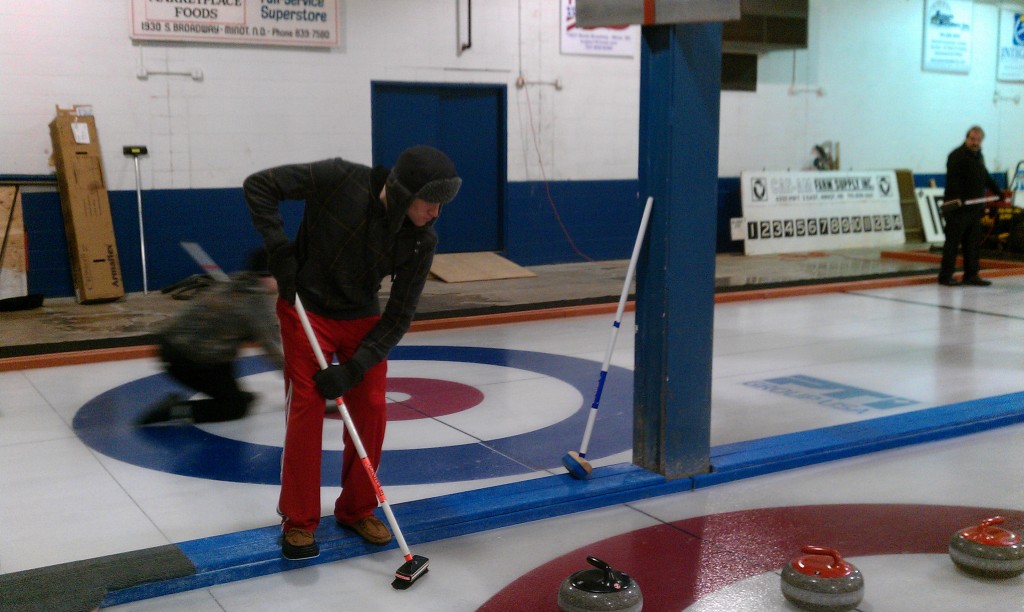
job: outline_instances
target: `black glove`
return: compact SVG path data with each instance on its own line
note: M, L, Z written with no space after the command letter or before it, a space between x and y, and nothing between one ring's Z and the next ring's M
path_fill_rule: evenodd
M335 399L342 396L361 381L364 373L361 366L350 360L340 365L331 365L313 375L313 379L319 392L327 399Z
M294 245L286 244L274 250L269 256L268 267L277 284L278 294L290 304L294 304L296 291L296 280L298 265L294 253Z

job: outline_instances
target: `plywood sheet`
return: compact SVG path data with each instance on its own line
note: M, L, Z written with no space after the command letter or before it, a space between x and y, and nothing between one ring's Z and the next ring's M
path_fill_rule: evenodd
M25 295L27 291L27 283L25 241L20 191L14 186L2 186L0 192L0 229L5 232L2 238L6 242L0 255L0 298Z
M536 274L492 252L476 252L472 253L456 253L435 255L431 269L431 273L441 280L448 283L534 277Z

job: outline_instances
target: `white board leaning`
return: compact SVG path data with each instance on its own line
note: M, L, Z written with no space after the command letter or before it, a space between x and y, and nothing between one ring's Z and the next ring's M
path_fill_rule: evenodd
M922 228L926 242L933 243L940 243L945 241L944 226L944 221L940 208L944 201L944 188L919 188L915 190L918 207L922 222Z
M799 252L896 245L905 243L905 237L895 171L819 171L799 172L777 171L746 171L741 174L741 199L745 229L744 252L749 255Z

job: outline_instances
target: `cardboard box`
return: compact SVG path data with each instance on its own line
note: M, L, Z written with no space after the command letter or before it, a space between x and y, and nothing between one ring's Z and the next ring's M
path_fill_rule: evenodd
M900 196L901 210L904 223L904 232L908 242L926 242L921 216L918 206L916 190L912 171L908 169L896 169L896 173L898 189Z
M56 117L49 125L54 152L53 159L56 171L76 298L82 304L112 301L123 297L124 291L108 196L102 169L100 149L94 118L80 107L62 109L58 107Z

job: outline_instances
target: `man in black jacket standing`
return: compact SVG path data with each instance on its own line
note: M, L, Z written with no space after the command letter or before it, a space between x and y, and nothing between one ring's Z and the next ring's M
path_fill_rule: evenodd
M453 200L462 184L452 161L439 150L426 146L415 146L403 152L392 169L368 167L338 158L311 163L287 165L254 173L242 185L255 227L263 237L279 292L276 309L281 328L288 407L278 512L282 518L282 554L287 559L313 558L320 553L313 535L319 521L324 400L343 397L374 470L379 466L386 423L386 356L409 328L430 269L437 240L433 224L443 205ZM372 543L383 545L392 540L389 528L372 514L378 503L373 485L361 464L346 429L341 478L342 490L334 505L334 520ZM336 355L339 363L321 371L294 308L296 293L300 296L327 360ZM279 207L283 200L301 200L305 206L294 243L285 234ZM377 296L383 278L392 277L390 296L382 314Z
M945 237L938 283L947 286L967 285L978 286L989 286L992 282L979 277L980 263L981 219L986 211L983 203L963 204L968 201L983 198L987 188L999 194L1000 189L985 167L981 146L985 132L978 126L972 126L967 133L964 143L950 153L947 159L946 185L944 193L944 203L959 201L960 205L944 213ZM953 279L957 255L961 247L964 273L962 283Z

